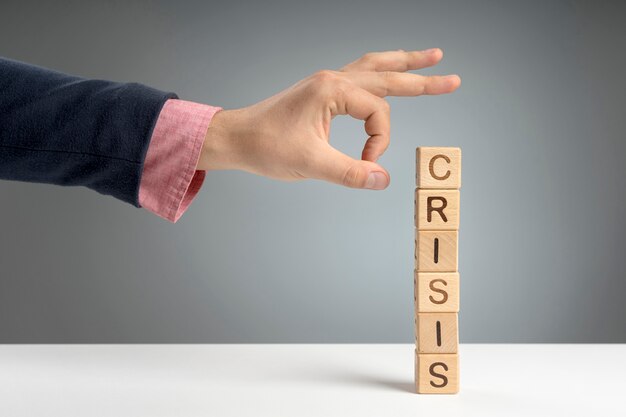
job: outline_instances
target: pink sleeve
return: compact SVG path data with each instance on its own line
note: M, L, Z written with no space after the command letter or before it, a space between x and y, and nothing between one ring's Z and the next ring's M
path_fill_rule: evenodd
M209 124L213 116L223 108L175 99L170 99L165 102L155 125L145 160L139 191L139 203L142 207L171 222L176 222L187 209L198 192L207 173L196 168Z

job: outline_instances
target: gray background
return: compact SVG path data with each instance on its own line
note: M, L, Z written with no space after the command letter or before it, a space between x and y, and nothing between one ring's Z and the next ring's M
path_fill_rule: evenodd
M454 145L464 149L460 249L461 295L460 333L462 342L626 342L625 197L626 118L624 112L626 31L624 2L504 1L445 2L319 1L173 2L148 0L128 2L2 2L0 6L0 54L87 77L140 82L177 93L183 98L231 108L247 106L277 92L320 68L338 68L368 51L441 47L446 55L436 72L461 74L463 87L450 97L392 98L392 145L381 161L392 174L392 185L384 192L350 190L319 182L282 183L238 172L211 172L196 202L175 226L147 212L84 189L0 181L0 342L411 342L413 335L412 303L414 148L420 145ZM333 124L332 143L345 152L358 156L365 136L360 122L340 118Z

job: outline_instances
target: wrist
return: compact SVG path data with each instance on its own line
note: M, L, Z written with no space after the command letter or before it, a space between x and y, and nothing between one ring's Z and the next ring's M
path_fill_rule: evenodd
M198 170L220 170L235 169L237 162L236 154L232 137L232 129L235 110L221 110L213 115L205 136L203 145L197 167Z

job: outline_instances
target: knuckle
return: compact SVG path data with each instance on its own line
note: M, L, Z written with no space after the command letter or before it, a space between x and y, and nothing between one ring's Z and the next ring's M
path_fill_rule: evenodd
M310 78L310 82L307 87L308 90L312 96L328 99L333 96L340 85L341 85L342 79L339 74L334 71L328 70L321 70L314 73Z
M390 71L384 71L379 74L382 78L382 82L383 96L388 96L391 89L392 91L392 87L396 79L394 73Z
M343 94L348 93L351 89L353 85L349 80L339 78L333 83L334 89Z
M371 63L375 61L376 59L377 54L374 52L368 52L368 53L363 54L360 60L365 63Z
M386 114L390 114L391 107L388 101L384 99L381 98L379 101L379 107L382 112Z
M432 82L434 78L431 76L423 76L421 77L420 78L420 82L417 90L418 94L418 95L422 95L426 93L427 89L427 85Z
M357 165L351 165L344 173L342 181L343 185L348 187L355 188L362 188L365 186L366 178L364 178L363 172L361 168Z
M330 98L334 98L342 102L347 101L349 95L352 88L352 84L347 80L341 77L337 77L331 82L327 82L317 86L318 93L325 97Z
M382 153L386 152L390 144L389 138L390 137L386 136L383 142L382 149Z
M325 83L332 82L338 79L340 77L334 72L335 71L323 69L325 70L320 70L313 74L312 79L316 82L321 83Z

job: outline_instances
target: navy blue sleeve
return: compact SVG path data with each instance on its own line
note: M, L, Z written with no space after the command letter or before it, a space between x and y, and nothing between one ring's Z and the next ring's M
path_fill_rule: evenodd
M163 92L137 83L121 83L81 78L0 57L0 179L54 184L66 186L85 186L102 194L109 195L139 207L138 194L143 165L153 129L164 102L170 98L177 98L175 94Z

